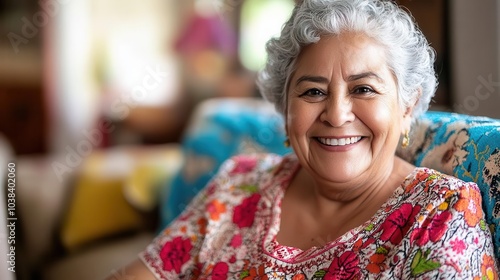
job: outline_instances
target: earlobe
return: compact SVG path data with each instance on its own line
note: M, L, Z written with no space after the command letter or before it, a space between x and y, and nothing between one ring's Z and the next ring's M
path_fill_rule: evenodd
M413 102L410 106L406 107L405 111L403 115L403 122L402 129L401 133L403 134L411 129L412 120L413 116L413 110L414 108L417 104L420 98L422 91L420 87L417 91L417 95Z
M403 135L409 131L410 131L411 127L412 119L412 111L409 111L409 113L407 109L403 117L403 122L401 128L401 134Z
M401 129L402 129L401 134L403 134L403 135L411 129L412 118L413 110L414 105L406 108L406 109L403 116L403 123Z

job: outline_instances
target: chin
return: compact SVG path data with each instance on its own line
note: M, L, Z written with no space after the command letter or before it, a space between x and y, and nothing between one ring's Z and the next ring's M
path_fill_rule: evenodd
M327 169L321 170L317 170L316 174L320 175L321 178L323 178L329 182L336 183L348 183L354 181L362 176L365 171L359 168L359 164L355 164L355 168L340 165L336 164L335 166Z

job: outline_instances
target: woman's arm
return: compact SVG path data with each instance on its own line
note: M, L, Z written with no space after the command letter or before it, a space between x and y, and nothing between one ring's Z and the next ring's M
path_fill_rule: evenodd
M151 280L155 280L156 278L152 273L140 259L136 259L131 263L124 267L117 271L120 273L116 273L107 277L105 280L125 280L132 279Z

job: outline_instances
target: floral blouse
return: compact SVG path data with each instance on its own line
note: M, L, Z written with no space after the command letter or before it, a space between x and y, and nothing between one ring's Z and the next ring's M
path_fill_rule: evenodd
M467 183L427 168L416 168L370 220L333 241L328 241L306 250L280 245L276 239L280 224L280 205L290 181L299 168L298 159L293 155L282 157L268 154L237 156L225 162L217 175L177 219L172 223L139 256L158 279L288 279L292 280L317 279L498 279L490 232L483 218L480 193L475 183Z

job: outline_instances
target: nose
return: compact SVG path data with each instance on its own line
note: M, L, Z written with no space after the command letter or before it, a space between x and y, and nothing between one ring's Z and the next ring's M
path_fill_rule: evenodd
M330 94L326 101L322 112L320 116L320 120L324 123L331 126L336 127L341 127L355 120L355 115L353 112L353 106L352 101L349 97L344 94Z

